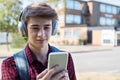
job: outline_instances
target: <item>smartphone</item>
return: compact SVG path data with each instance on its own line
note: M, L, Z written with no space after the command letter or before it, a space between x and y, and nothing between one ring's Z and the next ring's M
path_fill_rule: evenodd
M60 65L62 69L67 69L68 59L68 52L52 52L49 54L48 61L48 69L50 69L54 66L56 65Z

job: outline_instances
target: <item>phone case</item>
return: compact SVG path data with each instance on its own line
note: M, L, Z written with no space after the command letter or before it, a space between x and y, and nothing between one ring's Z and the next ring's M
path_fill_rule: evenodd
M48 69L49 69L58 64L59 65L60 65L62 69L66 69L67 68L68 58L68 53L66 52L53 52L49 54L48 63Z

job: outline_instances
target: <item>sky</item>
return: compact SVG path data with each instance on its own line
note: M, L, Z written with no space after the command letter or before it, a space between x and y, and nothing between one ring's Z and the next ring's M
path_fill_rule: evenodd
M96 1L103 2L115 5L120 6L120 0L94 0ZM26 7L29 3L30 5L30 0L21 0L24 4L23 3L23 8ZM34 1L38 1L42 2L43 1L44 3L44 0L32 0ZM84 1L91 1L89 0L81 0Z

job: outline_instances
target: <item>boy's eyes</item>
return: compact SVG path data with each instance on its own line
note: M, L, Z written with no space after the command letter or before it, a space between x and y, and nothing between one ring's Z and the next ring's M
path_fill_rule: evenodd
M40 29L39 25L31 25L31 29L38 30ZM49 24L45 24L47 25L44 25L43 29L46 30L51 28Z
M34 29L40 29L38 28L31 28Z
M50 27L44 27L44 29L50 29Z
M38 27L34 27L31 29L38 30L40 29ZM47 26L43 28L45 29L44 30L50 29L51 28Z

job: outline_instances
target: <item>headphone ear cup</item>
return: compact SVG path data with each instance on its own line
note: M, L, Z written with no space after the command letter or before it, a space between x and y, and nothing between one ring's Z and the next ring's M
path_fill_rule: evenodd
M18 29L20 33L20 35L21 33L23 37L28 37L27 32L26 26L24 22L23 21L19 21L18 25Z
M52 23L52 35L55 35L57 32L58 26L58 22L56 21Z

